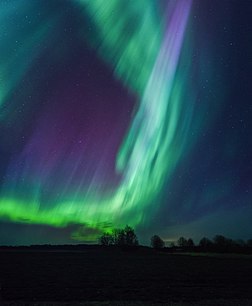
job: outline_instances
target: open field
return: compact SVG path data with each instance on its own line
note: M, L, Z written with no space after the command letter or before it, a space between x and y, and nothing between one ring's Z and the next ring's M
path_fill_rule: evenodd
M221 256L217 257L211 256L194 256L170 254L159 252L149 249L142 249L134 251L124 251L117 249L91 248L85 251L77 252L13 251L0 251L0 272L1 296L0 305L28 305L25 301L30 301L32 305L81 305L85 306L106 305L165 305L176 306L199 305L252 305L252 258L248 256Z

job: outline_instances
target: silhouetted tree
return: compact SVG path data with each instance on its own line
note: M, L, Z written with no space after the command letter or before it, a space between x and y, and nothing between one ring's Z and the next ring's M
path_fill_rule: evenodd
M183 238L185 237L180 237L177 242L178 246L183 248L187 246L187 241L188 243L187 239Z
M233 240L225 237L222 235L216 235L213 240L214 241L214 245L217 250L217 251L224 252L229 251L233 249L235 244Z
M104 233L99 239L99 243L102 245L109 246L107 245L125 246L130 247L139 245L138 244L138 240L133 228L127 225L124 229L114 229L111 234L109 233Z
M151 247L153 247L155 249L159 249L164 248L165 244L163 240L157 235L155 235L151 237Z
M125 245L125 237L124 230L122 229L114 229L112 233L113 237L114 245L121 246Z
M190 237L187 241L187 247L192 248L195 246L194 242Z
M126 226L124 229L124 233L125 239L124 237L124 242L126 246L137 246L138 244L138 240L133 228L127 225Z
M212 248L213 244L213 242L209 239L205 237L204 237L200 240L199 245L200 247L206 251L208 251Z
M103 233L101 237L99 237L99 244L103 245L104 246L108 246L113 244L114 243L112 234L108 233Z

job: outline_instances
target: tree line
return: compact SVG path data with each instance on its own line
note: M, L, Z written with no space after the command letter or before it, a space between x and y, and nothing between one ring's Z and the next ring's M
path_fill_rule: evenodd
M222 235L215 235L213 239L212 240L206 237L204 237L200 240L198 244L196 245L191 238L187 239L183 237L178 238L177 244L170 245L172 246L170 247L176 248L176 246L182 249L183 250L198 251L205 252L243 252L252 251L252 239L245 241L241 239L237 240L234 240L226 237Z
M216 235L212 240L206 237L204 237L200 240L198 244L195 244L192 238L180 237L177 241L169 243L169 246L165 246L165 241L158 235L153 235L150 239L150 245L153 249L171 251L209 252L252 252L252 238L246 241L242 240L234 240L226 237L222 235ZM110 232L106 232L101 235L98 240L100 245L105 246L114 246L125 247L130 248L139 246L139 242L136 234L133 228L127 225L124 229L115 229Z

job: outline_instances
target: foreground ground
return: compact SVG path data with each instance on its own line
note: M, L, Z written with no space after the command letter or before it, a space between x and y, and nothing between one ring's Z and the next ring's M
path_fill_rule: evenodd
M92 306L101 305L116 305L121 306L130 305L165 305L176 306L199 305L252 305L252 258L248 256L193 256L162 253L147 249L132 251L124 251L120 250L91 248L85 251L77 252L14 251L10 252L0 251L0 305L74 305Z

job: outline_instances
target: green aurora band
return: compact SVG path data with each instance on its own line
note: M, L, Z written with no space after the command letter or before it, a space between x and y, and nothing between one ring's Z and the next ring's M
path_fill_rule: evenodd
M168 181L179 161L185 149L189 148L188 134L192 123L194 96L188 96L187 89L191 86L188 76L190 69L191 56L190 39L187 30L189 26L189 16L191 8L191 0L170 1L165 14L155 1L149 0L130 1L112 0L108 1L100 0L77 0L74 5L79 5L83 12L88 17L92 27L91 33L81 34L87 37L91 48L95 49L103 60L114 70L115 76L138 97L139 103L135 108L135 112L127 134L123 141L117 156L116 169L122 177L121 181L115 190L108 192L99 192L99 186L87 186L83 189L81 183L79 189L70 195L59 197L53 205L45 206L41 202L41 183L29 175L30 187L35 192L29 201L20 198L16 195L15 184L7 188L0 199L0 216L18 222L45 224L62 227L72 223L76 223L101 230L109 224L109 230L116 226L146 224L158 208L158 199L164 185ZM27 70L33 59L38 54L28 55L34 42L50 39L50 26L54 20L49 20L32 33L27 33L23 46L18 57L5 54L5 58L1 57L0 68L2 83L0 94L0 105L6 105L1 108L0 118L4 122L7 97ZM13 78L9 74L17 64L17 60L22 63ZM21 52L26 52L25 57L29 59L25 62L19 60L25 56ZM7 13L1 10L1 19Z

